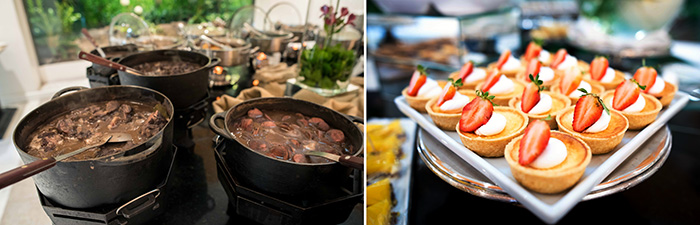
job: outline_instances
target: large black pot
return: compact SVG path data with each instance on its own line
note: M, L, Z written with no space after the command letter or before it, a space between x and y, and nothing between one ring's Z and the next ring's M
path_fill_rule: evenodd
M312 193L322 185L337 185L341 180L346 179L352 170L335 162L323 163L299 163L273 158L252 150L233 138L230 131L236 119L247 115L248 110L255 108L263 110L279 110L303 114L307 116L322 118L332 127L343 131L353 147L353 155L357 156L362 153L363 139L363 134L350 118L331 109L306 101L289 98L257 98L240 103L227 111L215 114L210 119L210 126L213 131L229 140L232 144L227 146L227 153L224 158L232 168L233 172L239 175L242 181L270 193L286 195L302 195ZM217 121L224 120L224 127L220 126ZM356 119L355 122L362 122Z
M59 162L52 168L33 176L34 182L41 193L53 201L61 205L72 208L89 208L104 204L122 203L149 191L155 188L166 178L170 162L168 157L171 153L173 125L173 107L170 101L165 95L147 88L132 86L108 86L89 89L78 87L65 89L56 94L53 99L36 108L23 118L19 123L13 137L16 148L21 158L25 164L39 159L25 152L26 147L29 142L29 135L41 125L58 116L91 103L113 100L125 100L137 102L151 101L155 100L165 107L169 115L169 120L165 127L144 143L135 147L135 154L119 157L106 156L88 160ZM66 91L80 90L79 91L63 95Z
M175 109L180 109L187 108L199 102L208 96L209 74L212 68L220 62L219 58L212 59L202 54L194 52L178 50L156 50L129 55L121 59L119 63L132 68L138 65L150 62L167 61L184 61L199 64L200 68L194 71L187 73L164 76L149 76L132 74L124 71L118 71L120 83L124 85L135 85L150 88L165 94L172 102Z

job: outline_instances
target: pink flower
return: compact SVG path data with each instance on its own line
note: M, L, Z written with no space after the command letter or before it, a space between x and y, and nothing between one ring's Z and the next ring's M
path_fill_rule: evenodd
M356 16L354 14L350 14L348 17L346 25L347 24L349 24L354 26L356 25L352 22L356 19Z
M332 8L326 5L325 5L321 7L322 14L324 14L324 15L328 13L329 11L333 11L329 9L331 9Z
M349 12L347 8L348 7L344 7L342 8L341 9L341 15L340 15L341 17L346 16Z
M331 17L326 17L324 22L325 22L326 25L331 25L335 23L336 22L336 18L333 16L329 16Z

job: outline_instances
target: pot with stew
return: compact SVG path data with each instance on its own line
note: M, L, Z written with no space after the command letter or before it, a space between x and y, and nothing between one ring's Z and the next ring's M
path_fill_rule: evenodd
M302 195L311 193L322 185L335 185L348 175L351 169L340 164L320 157L306 155L305 151L315 150L338 154L361 155L363 147L363 134L353 122L362 122L350 118L331 109L306 101L289 98L257 98L240 103L227 111L216 114L210 118L210 128L233 144L226 151L224 158L235 173L240 175L242 181L267 192L285 195ZM224 125L219 124L222 120Z
M146 88L133 86L108 86L89 89L78 87L68 88L61 91L51 100L33 110L20 121L13 136L17 151L25 164L41 158L58 156L95 143L112 133L129 133L133 139L124 143L106 144L89 150L59 162L52 168L33 176L36 186L43 195L61 205L72 208L87 208L106 204L121 203L153 189L165 179L170 163L173 126L173 106L169 99L161 93Z
M129 55L121 59L119 63L137 70L144 74L139 75L133 74L123 71L118 71L120 83L126 85L135 85L150 88L162 93L172 100L175 109L184 109L196 104L208 96L209 78L209 74L212 68L220 63L220 58L210 58L200 53L180 50L156 50Z

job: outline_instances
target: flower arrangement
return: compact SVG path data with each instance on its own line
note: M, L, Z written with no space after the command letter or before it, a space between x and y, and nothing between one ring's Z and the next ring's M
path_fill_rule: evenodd
M311 49L304 50L300 57L300 62L301 66L299 75L304 78L302 83L311 87L328 89L339 88L338 81L344 82L347 81L355 64L355 56L354 51L343 48L340 43L332 46L333 35L340 32L348 25L354 25L355 15L349 12L346 7L341 8L339 12L337 7L325 5L321 7L322 15L324 22L323 30L325 34L324 40L322 46L318 43ZM335 5L339 5L339 1Z

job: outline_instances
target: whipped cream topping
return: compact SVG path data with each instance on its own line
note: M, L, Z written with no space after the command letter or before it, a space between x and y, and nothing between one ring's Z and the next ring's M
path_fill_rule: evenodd
M464 83L473 83L477 81L481 80L485 78L487 74L486 75L486 70L479 68L474 68L471 74L465 78Z
M488 92L492 94L505 94L510 93L514 91L514 82L505 76L505 75L501 74L498 81L490 88Z
M418 92L416 97L427 98L431 98L436 97L440 95L442 90L439 85L435 80L428 78L427 78L425 83L421 87Z
M553 167L562 163L566 159L568 152L565 144L561 141L555 138L550 137L548 143L546 147L543 151L530 165L535 168L544 169Z
M664 90L665 86L665 82L661 77L657 76L655 82L651 87L647 87L648 89L648 93L653 94L658 94L662 92Z
M562 70L573 66L577 66L578 65L578 61L575 57L568 54L565 57L564 61L558 65L556 69Z
M577 88L568 95L570 97L579 97L584 94L584 93L578 90L578 89L582 88L586 90L589 93L591 93L592 87L590 84L585 81L582 80Z
M601 79L600 81L605 83L609 83L613 81L615 77L615 70L609 67L608 67L604 75Z
M551 96L548 95L543 93L539 93L540 95L540 99L538 103L527 113L532 114L541 114L546 113L550 111L552 106L552 100ZM519 105L522 107L522 104Z
M504 64L501 68L501 70L505 71L516 70L520 68L521 66L521 64L519 60L510 55L506 62Z
M640 93L637 98L635 102L626 108L620 111L627 112L640 112L645 107L646 103L645 99L644 98ZM610 105L612 105L614 100L614 98L611 98L610 103Z
M459 109L463 108L464 106L470 102L470 98L468 96L460 94L459 92L456 92L453 98L444 102L439 108L443 111L447 111Z
M538 55L538 60L544 63L546 63L550 62L551 58L551 54L547 51L543 49L540 52L539 57Z
M506 125L506 118L502 115L499 113L493 112L491 118L483 125L476 130L475 129L475 134L483 136L489 136L497 134L503 131Z
M607 128L611 119L611 115L608 112L604 111L601 114L600 118L592 125L587 129L583 131L585 132L590 133L595 133L603 131Z
M553 70L549 67L542 66L540 69L539 74L539 79L545 82L551 81L554 77L555 74ZM530 77L526 78L529 79L529 78Z

